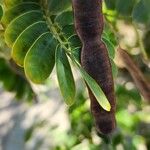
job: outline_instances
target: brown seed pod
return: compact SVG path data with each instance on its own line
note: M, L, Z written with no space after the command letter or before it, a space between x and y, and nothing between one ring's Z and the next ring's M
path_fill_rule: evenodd
M78 35L83 43L87 41L89 42L89 41L99 37L102 33L103 29L103 17L101 13L100 12L102 11L101 4L102 3L101 0L72 0L74 13L75 23L76 31Z
M76 31L81 41L83 46L81 52L81 64L82 66L93 79L100 85L102 89L109 101L111 105L111 111L109 112L103 109L99 104L90 89L88 88L90 98L91 102L91 111L94 117L97 129L100 133L107 134L108 134L113 131L116 125L115 116L115 105L114 84L112 76L111 66L110 61L108 55L107 49L105 45L101 40L101 36L103 29L104 21L103 23L102 8L102 0L72 0L74 15L75 25Z

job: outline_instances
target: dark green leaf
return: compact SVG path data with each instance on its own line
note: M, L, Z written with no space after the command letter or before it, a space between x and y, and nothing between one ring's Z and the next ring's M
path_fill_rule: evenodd
M65 26L62 30L62 31L66 38L68 38L73 35L75 34L75 30L74 25L69 25Z
M114 10L115 9L116 1L117 0L105 0L106 5L108 9Z
M0 21L3 15L3 9L1 5L0 6Z
M30 126L30 128L26 130L24 138L24 139L26 143L29 139L30 141L30 137L31 138L35 128L33 125L31 128Z
M150 48L149 50L150 46L150 31L148 31L145 35L143 39L144 46L147 57L150 59Z
M39 36L46 32L48 32L48 28L46 23L44 21L40 21L38 22L37 22L31 25L24 30L19 36L15 42L12 49L12 57L17 64L21 66L25 65L24 64L24 59L27 52L31 46Z
M116 9L118 12L120 14L124 16L131 16L132 10L134 6L135 2L135 0L117 0L116 5Z
M4 25L8 25L13 19L22 14L28 11L35 10L39 10L40 8L40 7L37 3L29 2L23 2L25 3L21 3L11 8L6 11L5 12L5 13L2 19L2 22Z
M71 48L72 49L78 48L82 46L81 42L78 36L76 35L72 35L71 38L70 36L68 40Z
M55 15L64 11L70 7L71 7L71 0L51 0L48 2L49 4L48 3L49 7L49 11L51 15Z
M76 48L71 51L73 56L74 56L78 63L80 63L80 57L81 51L81 47L77 47L79 48Z
M41 0L4 0L6 7L9 8L13 7L13 6L17 5L22 2L39 2Z
M73 24L73 12L71 11L66 11L68 12L64 12L59 15L55 18L55 22L62 28L67 25Z
M142 23L150 24L150 1L148 0L140 0L135 6L133 10L132 17L135 22Z
M116 78L118 73L118 69L116 65L113 60L114 59L110 59L112 70L113 78Z
M55 59L55 51L57 44L56 40L53 37L49 32L42 34L34 43L27 53L24 61L25 73L26 75L32 82L37 83L39 84L44 82L49 76L52 71L53 67L54 67Z
M104 42L107 48L108 52L110 58L114 59L115 55L115 48L112 42L107 38L103 37L102 39Z
M65 53L64 49L60 48L61 47L58 47L56 53L56 64L57 76L60 89L62 96L63 96L66 103L66 104L71 105L74 103L75 95L75 85L74 80L71 69L68 59Z

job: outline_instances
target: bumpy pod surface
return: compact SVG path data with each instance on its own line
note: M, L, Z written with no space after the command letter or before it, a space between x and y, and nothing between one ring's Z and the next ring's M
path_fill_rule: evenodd
M75 25L76 31L82 43L81 58L81 64L82 66L93 79L99 84L109 101L111 105L111 109L110 112L107 111L102 108L89 88L88 88L91 104L91 111L95 120L96 127L99 133L108 134L112 132L115 128L116 124L115 117L115 103L114 84L112 75L111 66L106 46L105 45L101 40L101 35L103 31L104 21L103 22L102 7L102 0L72 0L73 9L74 11L74 15Z

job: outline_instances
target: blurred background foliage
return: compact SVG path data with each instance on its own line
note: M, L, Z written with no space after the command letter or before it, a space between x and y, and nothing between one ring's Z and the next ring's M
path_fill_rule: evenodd
M54 126L49 131L53 136L55 142L50 149L59 150L110 150L114 149L119 150L150 150L150 107L146 100L141 95L137 89L128 71L120 66L119 62L119 58L114 58L115 63L113 68L117 103L117 109L116 113L117 123L117 129L113 134L108 136L98 135L95 130L90 112L90 107L86 92L85 91L85 85L81 82L79 76L78 86L75 104L69 108L66 108L69 119L70 126L68 130L63 133ZM108 37L115 49L120 45L128 52L144 74L148 81L150 80L150 31L150 0L105 0L103 4L103 11L105 22L104 37ZM3 31L1 26L0 35L0 81L5 90L15 93L16 97L19 101L33 103L30 107L37 101L36 90L33 90L33 85L25 77L22 69L15 65L10 58L9 50L3 38ZM35 123L30 128L25 131L24 141L27 142L33 138L33 133L39 128L44 128L45 125L48 126L48 124L42 123ZM0 7L0 18L3 14L2 7ZM56 0L55 4L59 3L59 0ZM40 143L38 143L38 149L40 149ZM51 80L47 82L53 84ZM70 32L69 27L67 32ZM0 4L3 4L2 0Z

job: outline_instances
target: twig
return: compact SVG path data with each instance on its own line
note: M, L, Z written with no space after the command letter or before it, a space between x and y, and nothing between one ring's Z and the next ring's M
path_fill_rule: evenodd
M136 65L127 52L120 47L117 49L117 53L123 63L124 66L122 67L124 67L128 70L134 81L136 85L136 86L146 101L147 99L149 103L150 101L150 82L148 82L145 78L143 74L137 65Z

